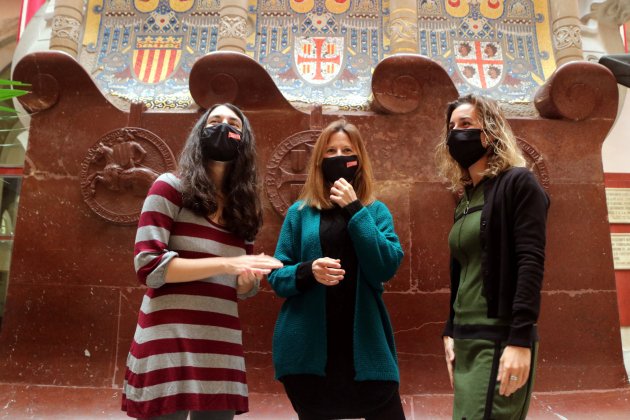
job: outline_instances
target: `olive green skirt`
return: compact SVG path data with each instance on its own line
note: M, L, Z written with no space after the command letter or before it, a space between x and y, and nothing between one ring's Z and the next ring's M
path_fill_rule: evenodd
M453 419L462 420L507 420L526 419L531 393L533 387L537 348L537 342L533 349L529 380L525 385L508 397L499 395L500 384L496 379L498 372L499 362L504 345L499 342L479 339L454 339L455 358L454 379L454 400Z

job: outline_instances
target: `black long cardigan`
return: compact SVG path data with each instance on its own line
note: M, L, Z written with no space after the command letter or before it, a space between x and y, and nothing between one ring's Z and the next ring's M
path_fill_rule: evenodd
M506 339L507 344L529 348L537 338L535 326L540 311L540 295L544 271L547 211L550 203L549 198L536 179L532 172L525 168L512 168L484 182L485 201L481 211L480 230L482 253L483 294L487 300L489 318L500 318L508 321L510 326ZM450 313L443 335L452 336L454 312L453 307L459 284L461 266L451 255L451 286Z

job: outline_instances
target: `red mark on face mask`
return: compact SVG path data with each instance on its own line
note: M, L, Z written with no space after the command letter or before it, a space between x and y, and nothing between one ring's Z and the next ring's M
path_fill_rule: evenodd
M239 141L241 140L241 135L236 133L230 132L228 133L228 137Z
M349 161L351 162L347 162L346 166L348 167L346 168L354 167L352 166L357 166L358 164L358 162L356 161Z

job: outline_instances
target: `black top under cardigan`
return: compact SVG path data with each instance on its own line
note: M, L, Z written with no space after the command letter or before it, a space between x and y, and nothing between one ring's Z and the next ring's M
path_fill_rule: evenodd
M337 284L326 288L326 306L327 360L325 377L308 374L287 375L280 378L295 409L305 413L309 413L327 418L351 418L367 416L386 405L399 400L398 383L393 381L355 381L353 342L357 274L359 264L352 240L347 229L348 222L354 214L364 208L358 199L343 208L336 205L332 209L322 210L320 214L320 241L323 255L335 259L339 259L345 272L344 279ZM296 286L302 292L318 284L312 271L313 260L300 263L296 273Z
M510 322L509 334L506 340L507 345L529 347L536 339L535 325L538 319L545 257L546 222L549 198L532 173L526 168L512 168L484 182L485 201L482 209L480 227L482 258L483 293L487 300L489 318L500 318ZM461 265L451 255L451 288L450 313L443 335L453 336L454 303L459 285Z

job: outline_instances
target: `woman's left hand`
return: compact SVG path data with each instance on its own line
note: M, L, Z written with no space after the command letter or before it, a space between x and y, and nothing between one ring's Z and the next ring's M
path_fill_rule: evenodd
M509 396L522 387L527 381L530 373L531 357L531 349L526 347L510 346L506 346L501 356L500 361L497 379L500 383L499 394L503 396Z
M342 208L355 201L357 197L353 187L350 183L343 178L339 178L333 185L330 191L330 198L332 202L337 204Z
M247 293L252 290L256 283L260 281L264 276L263 270L250 268L245 270L237 276L237 294L243 294Z

